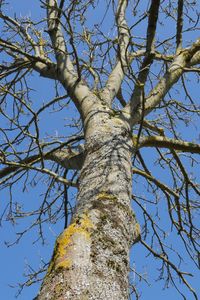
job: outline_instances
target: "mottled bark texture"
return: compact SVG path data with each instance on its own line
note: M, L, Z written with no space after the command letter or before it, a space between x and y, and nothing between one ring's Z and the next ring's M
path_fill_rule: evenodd
M68 299L79 300L115 299L128 300L129 250L132 244L138 240L138 226L130 205L131 193L132 172L131 167L132 145L130 131L128 125L118 116L113 114L111 110L99 105L89 112L85 121L85 135L86 143L85 148L86 154L84 164L82 168L79 180L79 191L76 212L72 219L71 224L59 237L56 242L53 256L39 295L38 300Z

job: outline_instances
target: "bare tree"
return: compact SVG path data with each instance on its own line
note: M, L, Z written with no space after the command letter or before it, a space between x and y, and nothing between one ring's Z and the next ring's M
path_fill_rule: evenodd
M176 238L184 247L194 266L199 267L199 231L197 221L200 190L196 181L200 144L195 143L195 126L200 110L199 104L192 90L199 79L200 50L198 1L165 1L153 0L149 1L123 0L114 1L40 0L41 9L39 17L34 20L9 13L10 1L2 1L0 14L2 30L0 41L1 61L1 113L4 121L1 130L1 187L10 191L10 200L1 216L1 222L5 217L12 222L17 218L32 218L31 225L17 236L16 243L32 228L39 227L39 240L43 240L45 235L43 228L45 223L63 219L65 229L56 240L55 248L39 293L36 300L65 299L129 299L133 293L138 298L137 286L129 284L128 275L130 271L129 254L131 246L138 242L154 257L160 261L160 278L174 285L182 296L186 299L177 286L176 276L187 286L194 298L199 299L187 280L188 272L183 271L179 263L184 259L167 238L177 232ZM36 188L42 179L45 183L44 199L38 198L38 208L27 213L13 201L12 189L18 183L24 190L29 184ZM64 127L62 136L45 135L41 127L41 120L50 110L55 113L55 131L58 114L65 115L70 119L67 131ZM38 74L54 83L54 96L51 100L34 99L30 79ZM76 203L67 196L71 187L78 189ZM140 216L140 226L132 209L132 204ZM190 136L185 133L189 124L191 141L184 141ZM47 267L44 263L44 268L32 276L31 281ZM144 149L150 147L151 151L149 157ZM159 173L159 178L152 173Z

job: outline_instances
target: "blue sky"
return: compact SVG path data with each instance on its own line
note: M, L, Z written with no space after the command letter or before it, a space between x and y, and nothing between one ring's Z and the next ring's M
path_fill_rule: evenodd
M24 275L27 271L27 265L30 265L33 269L37 269L44 259L47 263L51 256L56 236L62 231L63 225L61 221L53 225L45 224L46 238L44 246L40 243L33 243L37 238L38 230L33 230L29 233L17 244L11 247L7 247L5 242L12 243L16 238L16 233L22 231L27 225L29 221L23 221L19 220L15 226L5 220L0 228L0 260L1 270L0 281L1 299L14 300L18 290L17 284L24 281ZM142 273L149 282L150 286L144 283L139 287L142 292L142 300L150 299L175 300L182 299L172 287L164 290L164 282L157 280L159 273L155 271L158 266L152 256L146 257L147 253L140 245L136 245L131 253L131 266L136 268L137 272ZM58 114L45 113L42 117L41 123L41 134L44 135L47 131L49 135L63 135L63 130L68 130L65 126L69 118L74 112L74 108L72 105L67 116L62 112ZM39 19L41 15L40 5L39 1L13 0L8 7L8 12L11 16L16 10L18 15L24 15ZM27 187L27 191L23 192L21 186L17 185L14 190L15 200L24 205L27 209L37 206L37 201L41 200L42 186L38 184L36 188ZM37 100L34 106L40 105L40 101L44 101L49 100L53 97L54 87L50 81L46 79L41 79L37 74L32 80L34 90L32 94L33 99ZM19 297L20 300L33 299L37 294L39 287L39 283L24 289ZM196 276L190 281L200 294L199 280L198 274L192 266L191 268ZM8 190L0 193L0 210L4 209L6 200L8 196ZM194 131L188 129L181 132L187 138L193 138ZM180 284L180 290L185 292L189 300L192 295ZM181 251L182 255L185 255L181 243L176 245L177 250ZM192 84L194 98L198 93L198 87ZM138 282L137 277L134 273L130 275L133 282ZM163 213L160 223L165 224L166 213ZM188 269L190 263L186 258L186 263L182 269ZM166 176L164 170L162 176L167 184L169 180ZM162 33L163 37L169 28L163 27ZM144 154L145 158L149 159L149 152L144 150ZM155 168L154 174L160 176L160 170ZM174 236L172 233L171 242L173 243ZM142 217L138 211L138 218ZM137 35L141 34L138 31ZM38 104L36 103L40 99Z

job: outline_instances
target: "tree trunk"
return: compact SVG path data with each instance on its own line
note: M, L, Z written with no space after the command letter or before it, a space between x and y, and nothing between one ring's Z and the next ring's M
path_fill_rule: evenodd
M85 120L85 136L86 142L85 147L86 151L85 160L81 172L79 180L79 190L76 211L70 225L57 239L52 259L39 294L37 300L44 300L62 299L75 300L110 300L112 299L127 300L129 292L128 284L129 264L129 251L130 247L138 238L138 226L131 208L130 202L132 189L132 177L131 166L132 146L131 137L127 124L118 116L112 115L111 110L99 107L90 111Z

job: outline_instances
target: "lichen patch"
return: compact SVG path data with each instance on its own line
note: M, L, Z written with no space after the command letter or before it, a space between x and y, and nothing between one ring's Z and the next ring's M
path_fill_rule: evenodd
M90 239L91 230L95 227L94 226L90 218L87 213L85 213L74 219L74 220L70 226L64 230L64 231L57 239L54 251L53 257L49 266L48 270L48 274L53 270L58 271L58 269L65 268L69 268L72 266L72 262L70 259L70 255L68 255L68 253L70 249L73 245L73 236L78 234L83 235L85 239Z

